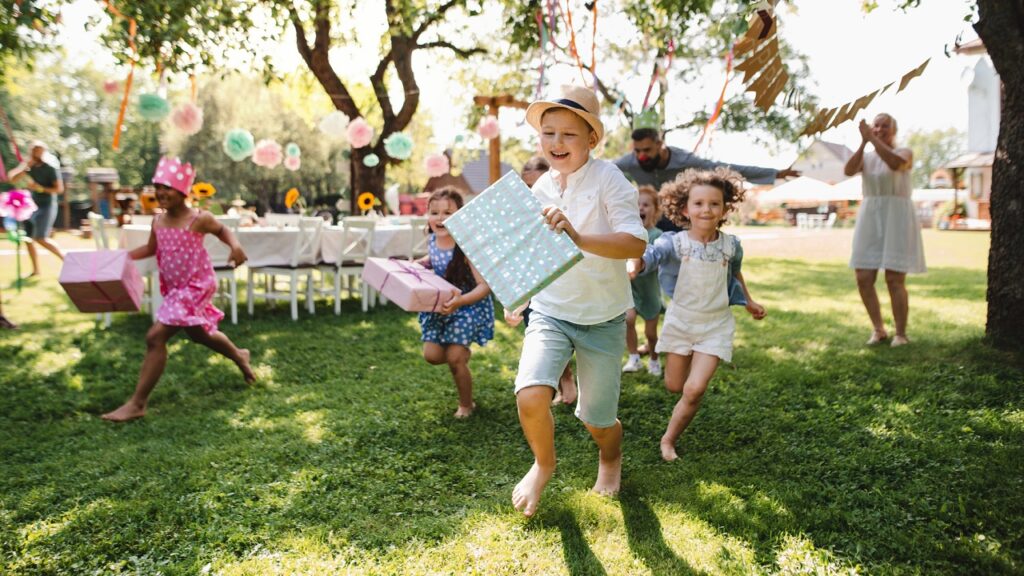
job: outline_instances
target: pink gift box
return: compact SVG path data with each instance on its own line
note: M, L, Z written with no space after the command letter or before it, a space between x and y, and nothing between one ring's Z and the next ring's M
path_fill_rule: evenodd
M138 311L144 290L143 281L127 250L104 250L87 252L71 252L66 254L59 281L80 312L88 312Z
M448 301L455 296L461 294L460 290L430 270L416 263L404 260L395 260L380 258L367 258L363 269L362 280L380 292L388 299L407 312L437 312Z

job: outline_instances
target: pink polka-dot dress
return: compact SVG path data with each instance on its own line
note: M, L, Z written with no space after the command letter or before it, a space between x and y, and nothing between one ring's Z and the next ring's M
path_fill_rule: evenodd
M224 313L213 305L212 301L217 289L217 282L211 260L203 244L204 234L192 231L191 227L199 215L198 211L184 228L174 228L159 226L164 217L160 216L154 224L157 241L157 260L160 277L160 289L163 300L157 314L157 321L168 326L201 326L209 333L215 332Z

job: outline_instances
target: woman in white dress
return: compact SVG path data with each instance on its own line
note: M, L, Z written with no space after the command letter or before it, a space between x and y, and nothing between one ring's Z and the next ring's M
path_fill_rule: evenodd
M876 116L870 126L862 119L859 125L863 143L845 165L845 174L850 177L862 171L863 201L857 216L850 267L854 269L860 295L873 325L873 332L866 344L872 345L888 339L875 286L878 270L885 270L885 280L891 299L895 330L891 343L893 347L907 344L908 297L905 281L907 273L922 273L926 271L919 221L911 197L912 150L895 146L897 123L891 115L882 113ZM865 147L869 142L875 151L865 153Z

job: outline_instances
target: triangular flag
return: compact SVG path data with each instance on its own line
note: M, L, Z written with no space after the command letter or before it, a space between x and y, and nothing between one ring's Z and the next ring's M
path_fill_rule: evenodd
M897 93L901 92L909 83L912 79L922 74L930 60L930 58L924 61L923 63L913 70L904 75L901 80L899 88L897 89Z

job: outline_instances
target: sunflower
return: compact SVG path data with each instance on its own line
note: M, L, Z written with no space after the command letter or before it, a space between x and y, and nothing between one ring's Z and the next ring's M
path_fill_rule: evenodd
M291 209L300 196L298 189L293 187L287 191L285 198L285 204L286 208Z
M191 191L193 196L200 199L212 197L216 193L216 189L212 184L205 182L200 182L192 185Z
M368 211L374 207L376 198L373 193L369 192L364 192L358 196L357 201L357 205L363 212Z
M144 215L145 214L153 214L155 210L159 207L159 204L154 193L152 192L143 192L140 196L140 200Z

